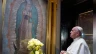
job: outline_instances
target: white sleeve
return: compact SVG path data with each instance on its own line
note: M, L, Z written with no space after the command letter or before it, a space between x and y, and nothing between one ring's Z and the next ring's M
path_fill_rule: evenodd
M81 44L79 50L78 49L78 54L90 54L89 48L83 44Z
M75 45L68 48L66 53L64 54L77 54L78 51L80 47L80 44L75 44L77 45L73 44Z
M85 49L83 44L82 43L80 44L74 46L76 47L74 47L70 50L67 51L66 54L84 54L83 51L84 53L84 49Z
M84 54L85 50L85 48L84 44L81 44L77 54Z

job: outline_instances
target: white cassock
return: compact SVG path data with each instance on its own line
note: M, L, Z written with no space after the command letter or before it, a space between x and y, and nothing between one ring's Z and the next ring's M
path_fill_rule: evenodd
M67 48L66 54L91 54L89 48L87 44L83 38L77 37L79 38L75 38L71 45Z

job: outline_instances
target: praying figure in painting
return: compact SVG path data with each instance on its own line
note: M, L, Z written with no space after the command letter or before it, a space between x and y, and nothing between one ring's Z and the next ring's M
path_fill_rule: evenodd
M73 27L70 33L70 37L74 39L74 40L71 44L67 49L67 51L62 50L60 53L61 54L90 54L90 51L88 46L86 42L83 38L81 38L83 30L83 28L79 26L74 26L76 27Z
M36 7L32 2L32 0L25 0L25 1L21 3L19 7L17 12L16 23L16 33L17 41L16 39L17 45L17 47L20 48L20 41L26 39L36 38L37 27L38 23L38 13Z

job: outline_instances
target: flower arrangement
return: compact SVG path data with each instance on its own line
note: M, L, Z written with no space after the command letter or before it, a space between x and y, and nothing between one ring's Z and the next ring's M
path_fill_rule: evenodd
M37 39L32 38L32 39L28 41L28 43L27 47L30 52L29 54L43 54L42 49L41 48L44 44Z

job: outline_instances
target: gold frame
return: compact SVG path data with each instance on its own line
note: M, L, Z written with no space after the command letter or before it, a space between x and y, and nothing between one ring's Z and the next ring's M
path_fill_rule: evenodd
M46 23L48 23L47 27L47 31L46 42L46 54L55 54L56 52L55 53L56 41L56 30L57 26L56 28L57 15L56 17L57 13L57 9L56 11L57 7L57 1L59 0L48 0L48 22Z

